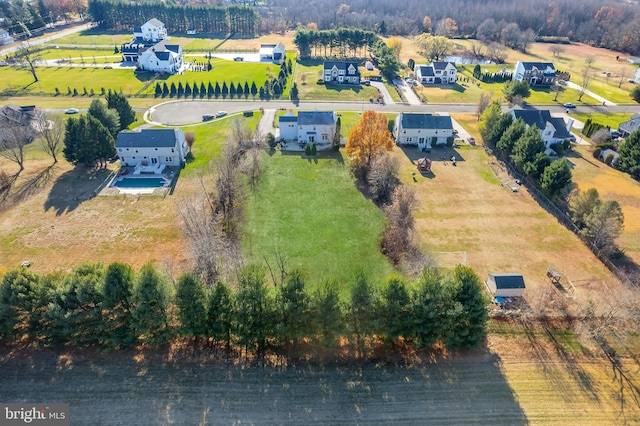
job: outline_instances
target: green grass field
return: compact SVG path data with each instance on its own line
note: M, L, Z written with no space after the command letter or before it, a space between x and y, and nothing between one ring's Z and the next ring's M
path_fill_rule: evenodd
M289 268L300 268L312 278L314 286L326 279L336 280L343 291L347 289L357 272L364 271L377 286L394 270L379 251L378 241L384 228L384 215L373 203L365 199L355 187L348 166L344 164L341 152L320 153L317 159L306 158L298 153L284 154L272 151L265 159L263 179L256 194L248 194L243 243L245 254L249 261L264 263L264 256L273 264L277 251L287 255Z
M589 114L583 113L571 113L572 117L584 123L587 119L591 118L592 121L608 126L612 129L617 129L619 124L630 119L632 113L593 113Z
M377 94L377 89L370 86L334 85L317 84L317 80L322 73L323 67L323 62L319 60L297 60L295 66L293 79L297 84L299 91L299 97L304 100L317 99L343 101L367 101Z
M110 47L118 46L131 40L132 36L132 32L120 32L106 31L99 29L88 29L53 40L47 44L54 45L95 45L112 46Z

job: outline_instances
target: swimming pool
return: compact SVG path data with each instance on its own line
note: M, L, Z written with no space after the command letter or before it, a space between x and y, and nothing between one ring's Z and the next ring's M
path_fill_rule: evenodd
M163 187L165 181L163 178L153 177L149 177L131 178L125 177L118 181L113 182L112 186L123 188L156 188Z

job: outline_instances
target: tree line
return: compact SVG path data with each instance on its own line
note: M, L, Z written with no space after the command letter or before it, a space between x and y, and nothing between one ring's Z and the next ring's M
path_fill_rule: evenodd
M264 11L264 20L279 28L291 28L296 25L309 25L320 30L342 27L356 27L382 34L415 35L424 32L451 37L467 37L497 41L518 48L531 41L531 37L541 37L556 36L597 46L620 50L635 54L640 53L640 21L636 2L604 2L600 0L556 0L547 4L533 3L523 4L506 0L490 0L479 2L475 0L453 0L446 2L411 0L398 3L381 0L316 0L294 3L287 0L272 0ZM278 22L273 22L273 16L277 17Z
M373 57L376 64L386 78L391 80L400 67L398 57L390 47L372 31L350 28L343 28L319 31L302 27L298 27L295 34L294 41L300 53L300 58L307 58L311 56L329 58L336 56L344 58Z
M480 280L471 268L460 266L446 273L426 268L414 283L399 277L390 277L379 292L374 289L368 277L361 273L353 280L348 296L342 301L336 283L325 283L313 289L303 273L294 269L274 287L267 282L265 270L257 265L241 268L233 287L219 281L208 287L194 275L187 272L174 281L152 264L146 264L137 273L127 264L113 263L105 267L101 262L80 265L68 273L58 272L42 275L23 268L7 271L0 282L0 338L6 342L29 338L44 345L71 344L82 347L89 346L112 350L127 349L139 344L155 347L177 338L207 347L226 350L253 359L261 359L270 354L311 354L317 349L332 351L347 349L358 358L366 358L374 348L403 341L418 348L429 348L439 344L450 350L460 350L476 346L483 340L488 316L488 303Z
M119 31L130 31L152 18L156 18L165 24L166 29L170 32L185 32L190 29L206 33L219 33L226 34L230 33L250 35L254 35L258 33L260 21L260 14L252 7L241 5L217 6L200 6L182 5L174 3L154 1L138 3L115 0L89 0L88 5L88 10L94 21L99 23L101 28Z

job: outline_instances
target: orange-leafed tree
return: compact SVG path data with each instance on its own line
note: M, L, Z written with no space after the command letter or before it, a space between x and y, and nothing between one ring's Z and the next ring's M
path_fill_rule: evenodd
M388 127L388 122L385 115L374 111L365 111L358 122L350 132L346 146L346 152L350 159L352 168L355 170L367 171L373 160L392 150L394 145L392 137Z

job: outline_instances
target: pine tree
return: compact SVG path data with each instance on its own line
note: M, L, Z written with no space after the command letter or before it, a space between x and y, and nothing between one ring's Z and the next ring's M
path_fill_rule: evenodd
M359 356L365 358L372 339L375 333L375 311L376 301L371 287L366 277L363 273L358 273L355 283L351 290L349 304L349 323L351 333L355 341L357 352Z
M137 284L134 291L133 323L136 334L142 341L152 346L156 346L165 343L169 338L167 307L168 305L168 299L163 279L153 264L149 263L142 267L138 275Z
M206 332L207 308L207 299L204 284L191 274L184 274L178 280L176 286L175 304L178 310L178 319L180 323L180 334L184 337L193 337L197 339L204 336Z
M229 89L226 82L223 82L223 83L222 87L221 92L223 99L226 99L229 93Z
M190 97L192 93L192 90L190 84L187 82L186 81L184 91L185 97Z
M231 333L235 314L231 290L221 282L217 282L213 288L209 292L207 307L207 334L212 337L215 342L220 343L224 343L228 351L231 343Z
M401 337L408 339L414 335L411 318L411 299L407 287L407 283L401 278L394 277L389 280L382 293L379 315L382 322L382 333L384 342L388 344L394 342Z
M276 299L276 303L278 310L278 317L277 338L287 347L300 343L304 337L309 337L312 319L310 315L310 300L306 290L306 284L303 274L298 270L293 270L287 277L284 282L278 288L278 294Z
M244 95L247 99L251 92L250 93L250 88L248 84L249 83L245 81L244 88Z
M113 263L107 267L102 290L103 297L102 306L104 322L103 325L103 345L108 348L113 349L130 347L133 343L135 339L132 324L132 313L131 313L134 278L134 271L130 266L120 263Z
M254 81L251 86L250 92L253 98L255 98L258 93L258 89ZM260 96L262 99L263 95L262 92L261 92Z
M442 281L442 277L434 268L425 268L418 280L418 287L413 300L413 322L415 329L416 345L421 348L428 348L435 344L439 339L444 328L443 318L442 317L443 313L444 299Z
M156 83L155 90L155 95L156 97L160 97L162 94L162 89L159 83Z
M15 269L5 273L0 284L0 339L7 341L21 338L27 334L37 297L37 291L41 277L24 268L21 269Z
M221 88L218 82L216 82L214 92L216 98L218 98L221 94Z
M339 293L336 284L332 282L326 282L321 290L317 292L312 300L312 313L314 320L312 324L319 343L323 348L332 349L338 345L340 337L344 331L343 315L340 303Z
M115 138L121 129L119 112L115 109L111 108L98 99L95 99L90 105L87 113L95 118L106 127L111 135Z
M207 97L210 98L214 96L214 90L213 86L210 81L208 84L207 91Z

